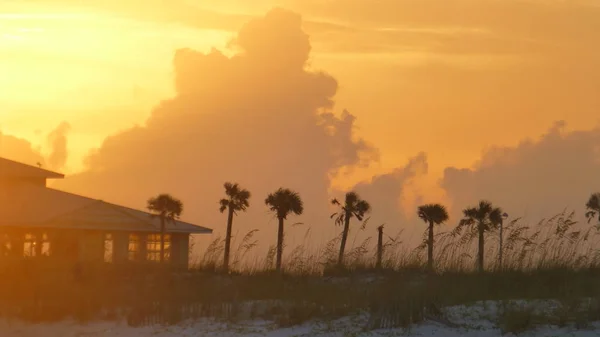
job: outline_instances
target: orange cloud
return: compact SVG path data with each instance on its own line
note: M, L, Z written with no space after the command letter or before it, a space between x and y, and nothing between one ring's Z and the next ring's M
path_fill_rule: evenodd
M473 204L483 198L491 200L496 204L503 207L513 218L526 216L531 222L536 222L542 218L552 216L564 210L576 211L582 219L585 209L585 203L591 193L600 191L600 182L597 175L600 170L600 127L587 131L566 131L564 122L558 122L538 140L525 140L515 147L495 147L485 152L479 162L472 169L461 169L450 167L445 170L441 185L447 192L453 203L453 213L457 214L463 207Z
M48 163L48 169L55 170L63 169L68 156L67 141L68 143L67 135L70 129L70 124L63 121L60 125L47 135L47 142L51 152L47 155L44 154L40 145L36 147L28 140L0 132L0 157L1 157L25 163L29 165L36 165L40 164L45 167Z
M51 148L51 152L48 157L48 161L51 169L55 170L59 170L63 169L67 161L68 157L68 152L67 145L68 141L67 136L71 128L70 124L66 122L62 122L59 126L48 135L47 140Z
M29 141L0 132L0 155L1 157L33 165L39 163L43 164L45 161L39 149L35 149Z
M403 197L412 182L417 178L427 175L428 171L428 165L426 153L420 153L411 158L405 166L394 169L392 172L375 176L369 181L359 183L355 185L353 189L364 199L371 203L375 211L371 215L371 219L373 226L378 226L384 223L386 224L387 231L398 231L403 228L411 227L408 222L413 223L414 217L414 212L411 208L407 214L403 205L406 201ZM414 206L414 202L419 203L422 199L423 195L415 195L414 200L410 200L410 206Z
M301 220L308 224L321 225L327 221L330 179L343 168L367 165L378 158L377 150L354 134L355 118L349 113L335 114L333 98L337 90L337 81L327 74L305 70L310 51L309 37L302 31L300 16L277 8L243 26L233 44L241 51L230 58L215 50L206 54L187 49L178 50L174 58L176 96L163 102L155 108L144 127L135 127L107 138L101 147L88 157L86 171L54 186L133 206L140 207L149 196L168 191L185 201L187 211L184 217L219 231L225 222L218 210L218 202L223 193L222 184L226 181L236 181L253 193L249 212L236 218L236 228L242 231L254 228L263 229L263 239L268 242L274 233L274 225L262 202L262 198L280 186L292 188L300 193L305 202L306 216Z

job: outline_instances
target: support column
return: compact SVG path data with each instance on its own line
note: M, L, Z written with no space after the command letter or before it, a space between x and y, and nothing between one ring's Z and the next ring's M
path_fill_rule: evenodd
M125 232L113 232L113 263L124 263L128 261L129 233Z
M147 238L148 234L146 233L143 233L139 234L139 254L137 263L138 262L146 262L147 254Z

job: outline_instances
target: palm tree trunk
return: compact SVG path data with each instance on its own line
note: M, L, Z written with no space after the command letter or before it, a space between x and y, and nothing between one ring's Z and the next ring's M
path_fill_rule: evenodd
M429 271L433 271L434 267L433 266L433 258L434 260L433 254L434 234L434 224L431 220L429 224L428 243L428 269Z
M161 224L160 243L160 260L159 258L160 263L164 263L165 240L165 233L166 229L165 222L166 222L165 215L161 215L160 220L161 220Z
M278 220L279 220L278 233L277 248L276 265L276 269L277 271L281 271L282 263L283 243L284 239L284 221L283 217L279 217Z
M484 227L482 223L478 223L478 232L479 236L478 241L479 245L478 250L478 271L483 273L484 269Z
M224 258L224 262L223 267L226 272L229 270L230 252L231 246L232 226L234 211L232 207L230 206L229 208L227 224L227 228L225 242Z
M344 255L345 251L346 244L349 231L350 218L350 214L346 213L344 217L344 227L341 241L339 254L338 259L338 266L343 266Z

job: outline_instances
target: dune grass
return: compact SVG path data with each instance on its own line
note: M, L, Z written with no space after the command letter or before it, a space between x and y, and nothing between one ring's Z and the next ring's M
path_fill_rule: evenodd
M586 299L600 299L600 272L598 246L599 231L594 227L573 222L573 214L563 213L529 227L516 220L505 226L504 267L497 266L497 232L487 236L486 273L475 272L476 243L472 234L453 231L436 234L435 273L425 271L425 250L423 244L411 250L401 243L401 234L385 242L382 268L375 269L375 255L369 238L349 249L342 269L335 265L339 237L334 239L316 251L310 251L302 244L290 250L284 258L284 273L273 272L275 251L273 246L262 260L249 258L258 243L254 238L255 231L248 232L234 247L229 274L220 273L224 243L217 237L188 271L171 270L155 265L130 265L86 264L78 269L46 260L4 260L0 265L0 316L36 322L61 320L70 317L83 322L95 319L116 319L126 317L130 325L157 323L173 324L189 318L212 317L229 320L256 318L271 319L283 326L298 324L311 319L329 319L356 313L369 313L373 316L394 312L394 324L404 325L420 321L431 305L438 307L492 300L497 301L537 299L557 299L566 303ZM527 312L515 312L502 315L507 330L517 330L528 323ZM589 306L584 317L598 320L598 308ZM582 316L565 309L564 321Z

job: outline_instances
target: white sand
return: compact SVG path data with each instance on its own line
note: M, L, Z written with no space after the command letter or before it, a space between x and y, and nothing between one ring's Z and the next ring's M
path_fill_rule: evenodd
M365 324L366 316L349 317L331 322L313 322L290 328L276 328L273 323L262 321L252 321L240 323L222 323L211 320L201 320L170 327L155 326L151 327L133 328L128 326L124 323L108 322L95 322L83 325L72 322L65 322L50 324L25 324L21 322L0 321L0 336L5 337L146 337L191 337L212 336L216 337L251 336L281 337L320 336L324 337L345 336L370 336L374 337L385 336L437 336L456 337L461 336L484 337L501 336L500 330L495 323L496 307L495 303L488 303L484 306L480 303L472 306L459 306L447 308L448 314L452 321L465 326L460 328L451 328L437 322L427 322L414 326L409 329L397 329L362 332L362 328ZM577 336L581 337L600 336L600 323L592 325L590 329L584 330L578 330L574 328L560 328L548 326L538 327L519 336L539 336L550 337ZM545 308L551 307L552 303L544 303Z

